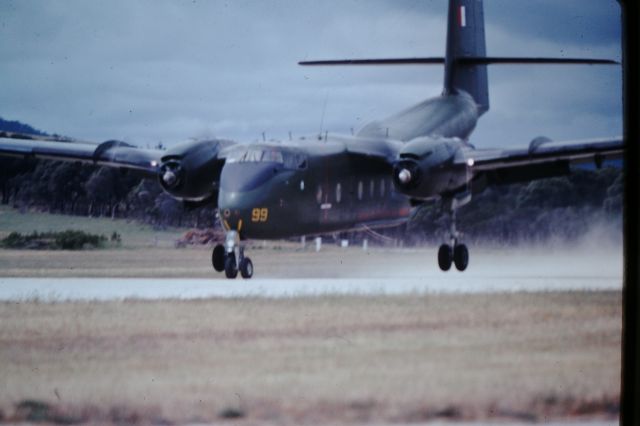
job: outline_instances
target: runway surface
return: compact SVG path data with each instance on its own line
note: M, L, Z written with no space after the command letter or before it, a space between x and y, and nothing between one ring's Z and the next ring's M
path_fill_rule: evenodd
M210 270L211 278L70 278L0 277L0 300L42 299L47 300L104 300L130 298L148 299L226 297L288 297L336 294L361 294L461 293L567 291L622 290L622 255L619 248L610 249L594 245L580 250L476 250L469 268L462 273L454 269L443 273L431 261L436 254L423 250L396 250L391 252L379 251L364 255L360 252L333 252L304 255L294 262L285 257L263 253L257 264L254 278L247 280L240 278L228 280L220 273Z
M179 298L187 299L213 297L290 297L335 294L351 294L368 295L372 294L479 293L527 291L531 292L581 290L619 290L623 287L621 277L613 275L585 276L548 275L544 276L490 275L482 276L453 273L447 274L435 273L421 278L373 279L359 278L337 279L252 279L248 280L196 279L101 278L0 278L0 300L19 300L32 299L57 300L105 300L129 298L152 299Z

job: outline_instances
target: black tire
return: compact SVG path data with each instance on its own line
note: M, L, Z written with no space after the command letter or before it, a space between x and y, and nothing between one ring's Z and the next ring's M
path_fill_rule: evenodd
M225 264L225 269L224 267L226 277L230 279L233 279L237 277L238 271L237 267L236 266L235 255L231 254L226 257Z
M459 244L454 247L453 257L456 269L463 272L467 268L469 260L469 255L467 247L463 244Z
M251 278L253 274L254 271L252 262L250 258L248 257L244 257L240 263L240 267L239 267L242 278L247 279Z
M219 244L213 249L212 256L212 263L213 267L217 272L221 272L225 270L225 249L223 245Z
M438 265L442 271L448 271L451 267L453 255L452 247L446 244L442 244L439 248L438 253Z

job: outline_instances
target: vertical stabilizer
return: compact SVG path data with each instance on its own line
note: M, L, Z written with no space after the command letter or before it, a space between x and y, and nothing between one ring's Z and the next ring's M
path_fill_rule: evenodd
M444 87L445 93L454 94L461 90L470 94L478 105L480 115L489 109L489 102L487 68L486 64L476 64L458 60L464 58L481 58L486 57L486 50L483 7L482 0L449 0L447 40L445 63L445 83Z
M486 51L483 4L481 0L449 0L446 54L445 58L439 57L423 57L368 59L352 59L304 61L298 63L302 65L421 65L445 64L444 95L455 94L464 91L472 97L478 108L477 115L481 115L489 109L489 103L487 65L492 64L517 64L524 65L547 64L592 64L615 65L617 61L606 59L580 58L524 57L486 57Z

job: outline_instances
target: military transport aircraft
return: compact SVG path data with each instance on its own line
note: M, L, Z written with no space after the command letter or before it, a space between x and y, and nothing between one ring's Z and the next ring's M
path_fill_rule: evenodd
M300 62L301 65L371 65L444 64L444 87L441 95L424 101L384 120L371 122L353 136L322 135L302 142L243 144L218 139L192 142L177 146L167 151L141 149L117 140L97 144L61 141L4 133L0 139L0 154L48 159L89 162L97 165L138 170L158 178L161 186L170 195L192 206L215 204L226 232L226 242L213 248L212 263L216 271L224 271L227 278L235 278L239 272L245 279L253 276L253 264L242 248L245 239L275 239L391 225L407 221L413 207L427 200L439 198L450 217L448 240L439 247L438 264L446 272L453 265L462 272L468 266L469 253L456 229L455 211L488 185L517 182L568 174L572 163L593 162L599 167L604 160L623 156L622 137L560 142L538 137L522 148L496 149L476 149L468 140L480 116L489 110L487 64L617 64L613 61L597 59L487 57L486 51L482 0L449 0L446 56L433 58L355 59Z

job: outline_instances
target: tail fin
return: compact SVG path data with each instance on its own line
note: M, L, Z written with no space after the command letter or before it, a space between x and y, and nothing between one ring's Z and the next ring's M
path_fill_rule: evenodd
M298 62L302 65L424 65L445 64L445 75L444 94L453 94L463 91L471 95L477 104L481 115L489 109L489 103L487 65L492 64L520 64L524 65L547 64L592 64L614 65L619 63L613 60L601 59L572 58L524 57L487 57L486 52L483 5L482 0L449 0L446 57L423 57L401 58L320 60Z
M483 5L482 0L450 0L448 14L447 42L445 64L444 93L449 94L457 93L460 89L471 95L478 106L480 115L489 109L489 101L487 68L486 64L465 62L463 58L470 58L479 59L486 58L486 50Z

